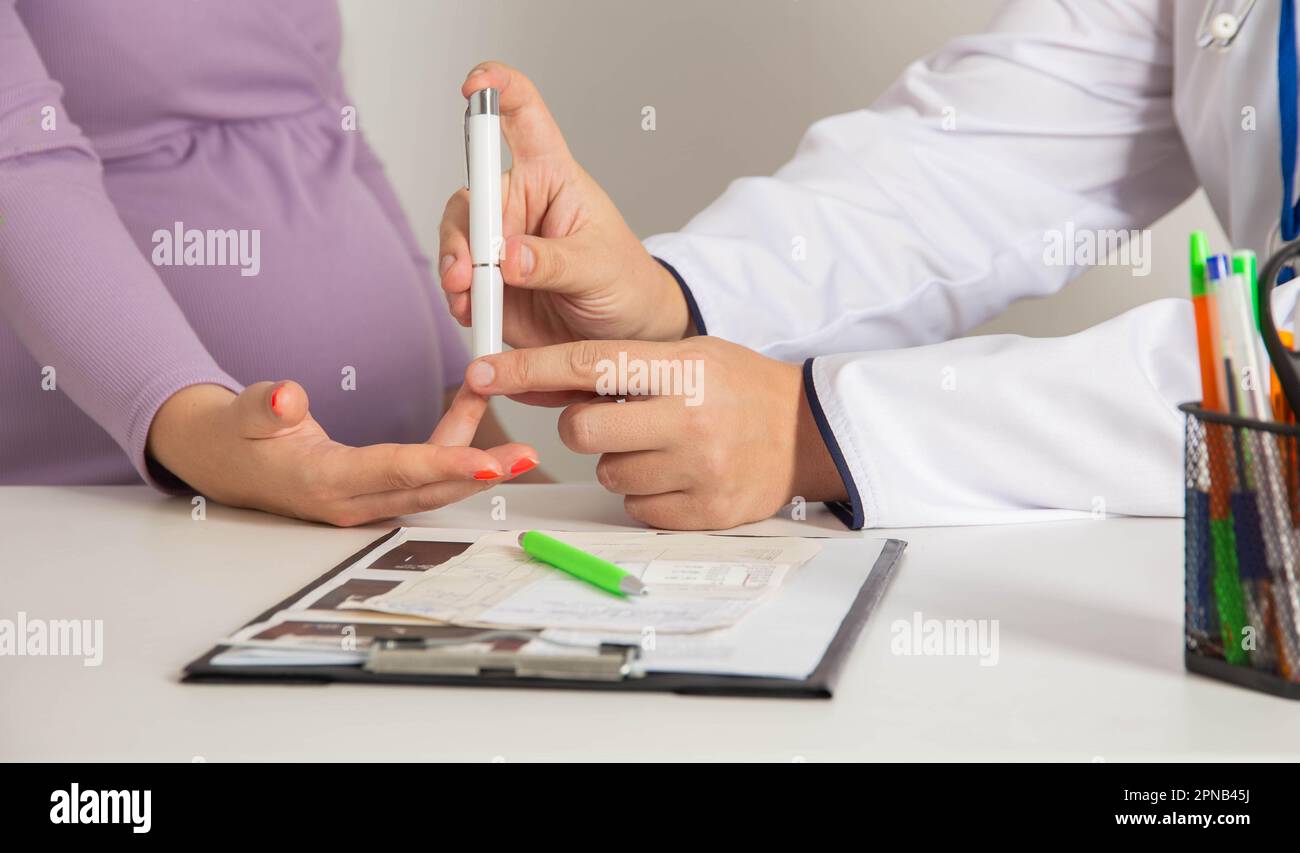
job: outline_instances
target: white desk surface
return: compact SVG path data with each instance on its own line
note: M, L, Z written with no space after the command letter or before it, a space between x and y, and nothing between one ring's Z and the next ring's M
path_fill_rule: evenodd
M1111 519L1014 526L867 531L910 541L899 572L853 652L832 700L724 699L638 693L362 686L181 685L178 672L221 637L324 572L394 524L342 530L208 504L206 521L193 521L186 499L164 499L141 487L0 487L0 618L103 619L105 662L89 669L76 657L0 657L0 760L469 760L804 760L1021 759L1092 760L1300 758L1300 705L1188 674L1182 666L1182 524L1180 520ZM505 486L457 506L403 520L419 526L484 527L491 495L506 494L510 526L552 526L570 510L618 524L622 504L593 486ZM973 657L904 657L891 654L891 623L919 611L929 619L999 619L1000 660L988 668Z

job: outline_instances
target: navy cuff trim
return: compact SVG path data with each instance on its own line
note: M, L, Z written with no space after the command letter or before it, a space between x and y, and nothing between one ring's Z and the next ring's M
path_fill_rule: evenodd
M668 271L680 287L687 306L690 317L694 325L698 335L707 335L708 333L697 303L691 290L678 272L671 264L659 257L652 257Z
M859 530L865 526L865 518L854 480L838 443L826 417L817 395L812 370L814 359L809 357L803 364L803 382L806 397L816 424L841 478L849 498L848 502L840 501L826 502L826 505L836 517L850 529Z

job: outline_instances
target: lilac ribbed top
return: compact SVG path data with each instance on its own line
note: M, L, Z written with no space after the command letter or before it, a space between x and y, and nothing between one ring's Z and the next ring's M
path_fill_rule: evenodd
M444 387L459 382L468 359L439 290L378 162L356 128L338 68L341 25L330 0L135 0L111 3L70 0L0 0L0 483L97 484L148 480L143 449L155 411L172 393L194 383L213 382L238 391L245 382L292 378L306 386L315 416L335 439L349 444L425 441L437 420Z

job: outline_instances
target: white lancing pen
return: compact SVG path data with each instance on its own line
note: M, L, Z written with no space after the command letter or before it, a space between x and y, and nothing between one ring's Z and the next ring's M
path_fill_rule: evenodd
M472 267L471 300L473 357L477 357L502 352L503 282L500 265L503 242L501 175L501 144L498 90L487 88L470 94L465 115L465 136L469 198L469 239Z

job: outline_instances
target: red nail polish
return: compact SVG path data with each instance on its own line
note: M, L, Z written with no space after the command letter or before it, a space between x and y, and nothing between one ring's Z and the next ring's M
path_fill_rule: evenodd
M284 386L275 389L272 394L270 400L270 406L274 413L278 415L282 414L279 403L279 397Z
M496 479L502 475L494 471L486 469L474 473L473 477L477 480L487 480Z
M537 466L537 460L526 457L519 460L511 466L510 473L513 475L521 474L530 470Z

